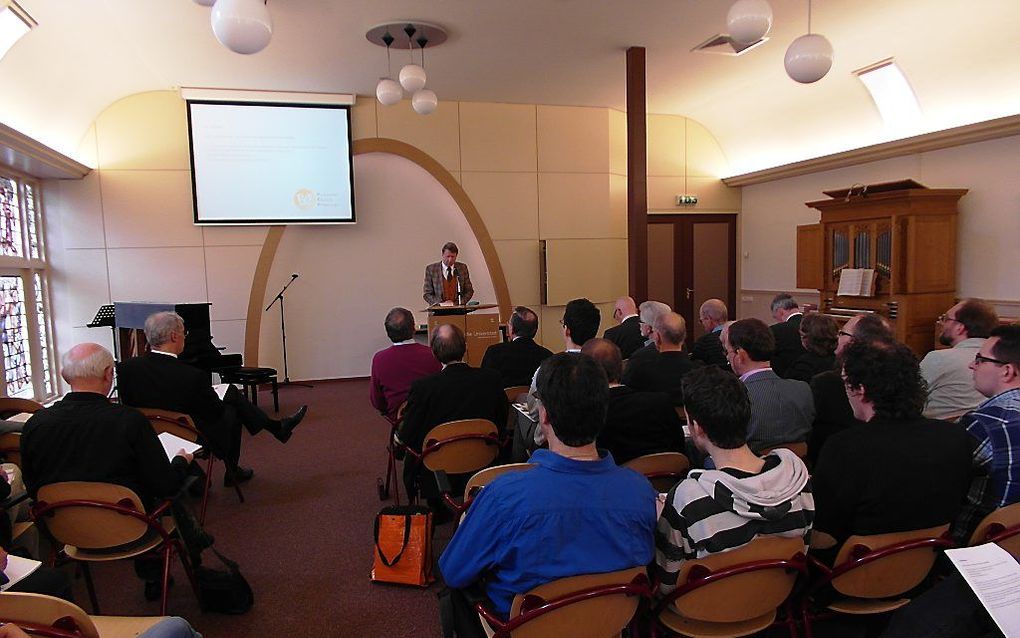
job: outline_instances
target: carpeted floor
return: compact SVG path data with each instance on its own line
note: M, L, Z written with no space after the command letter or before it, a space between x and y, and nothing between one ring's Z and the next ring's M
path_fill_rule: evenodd
M369 583L372 560L374 516L382 505L376 493L376 477L384 475L387 423L368 406L368 381L317 382L312 390L294 386L280 389L281 413L287 415L303 403L310 405L308 415L285 447L266 433L251 438L246 433L241 464L255 468L255 477L243 487L247 502L239 504L233 490L222 488L222 465L217 465L206 525L221 552L239 562L255 593L256 605L245 616L202 614L179 562L174 567L175 584L170 594L169 613L187 618L206 638L286 636L290 638L334 636L440 636L434 585L426 590ZM158 613L158 602L148 603L129 561L92 567L103 614L150 615ZM90 612L85 585L80 578L74 586L78 604ZM445 546L453 529L447 524L436 531L437 547ZM261 406L271 405L271 395L264 391L260 396Z

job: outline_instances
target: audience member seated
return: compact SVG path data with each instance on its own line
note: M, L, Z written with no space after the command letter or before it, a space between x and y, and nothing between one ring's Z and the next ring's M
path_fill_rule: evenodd
M263 430L268 431L282 443L288 442L294 428L303 418L307 409L304 405L295 413L281 421L270 419L262 410L248 402L236 388L230 386L221 400L211 385L209 373L180 361L178 357L184 349L187 332L182 318L174 312L160 312L147 317L143 332L152 351L117 364L119 397L125 405L174 411L189 414L202 435L203 443L227 464L226 484L250 479L253 471L239 466L242 424L253 435Z
M898 342L854 342L846 347L842 355L842 372L849 401L855 415L862 423L830 436L812 474L816 503L815 529L831 536L840 544L853 534L870 535L924 529L951 523L959 512L970 482L972 441L959 425L923 418L924 386L915 356L909 348Z
M498 427L506 423L508 405L499 374L493 370L472 367L464 361L466 346L464 333L456 325L444 324L434 329L431 339L431 348L435 357L443 366L442 372L414 381L409 393L403 421L397 433L398 442L416 452L421 452L425 437L433 427L449 421L478 418L489 420ZM404 480L409 497L420 493L429 499L438 493L434 481L413 458L407 457L404 461Z
M954 536L963 543L970 537L980 520L997 508L1020 502L1020 325L997 327L982 345L970 364L975 387L987 400L960 419L960 423L976 442L972 463L979 474L974 478L963 509L955 527Z
M682 422L667 395L661 392L641 392L620 384L622 368L622 356L618 347L608 340L595 338L588 341L581 349L582 353L591 357L603 367L609 383L609 403L604 427L597 437L597 448L609 451L619 465L642 455L663 452L685 452L685 441Z
M724 370L729 370L729 365L720 339L723 326L728 320L728 310L724 302L719 299L709 299L702 304L699 311L699 319L706 333L696 341L691 352L691 358L706 365L714 365Z
M713 366L691 372L684 379L685 406L692 440L696 447L711 456L716 469L691 471L687 477L670 490L657 525L655 574L660 584L660 593L666 596L676 588L678 574L684 561L738 548L763 535L804 538L806 546L812 525L814 505L807 467L793 452L779 448L763 458L757 456L745 443L752 409L746 390L736 377Z
M788 293L780 293L774 297L771 303L771 311L773 319L777 322L770 327L775 343L775 350L771 362L773 370L778 376L786 378L790 367L805 351L801 341L800 332L800 324L804 316L797 301Z
M654 556L653 537L656 515L656 495L646 479L634 471L617 466L611 454L597 451L595 441L605 417L609 391L605 374L597 363L584 354L560 353L544 362L538 372L539 418L549 449L536 451L529 461L537 466L531 471L506 474L496 479L479 494L440 559L439 568L448 586L457 590L480 584L499 615L507 617L513 597L544 583L569 576L615 571L648 564Z
M134 409L107 400L113 383L114 359L110 352L95 343L84 343L74 347L61 358L61 375L71 388L71 392L50 407L35 412L24 427L21 445L24 479L29 495L35 498L39 489L49 484L70 481L86 481L119 484L134 491L149 511L166 498L176 498L186 478L191 457L181 449L170 461L147 418ZM195 557L209 544L181 504L175 501L173 511L186 546ZM147 590L159 589L159 570L145 570L139 564L139 575L148 581Z
M815 416L815 410L810 388L805 382L779 378L769 365L776 344L767 324L757 319L750 318L737 321L727 325L722 331L722 342L732 369L746 386L751 405L751 413L747 442L751 450L756 453L783 443L801 442L806 440Z
M566 353L579 352L584 343L596 336L601 318L599 309L587 298L573 299L566 305L561 322ZM538 400L536 396L538 375L536 371L531 383L526 401L528 414L518 413L511 458L512 462L523 462L527 460L528 452L542 446L545 442L543 431L539 426Z
M979 299L965 299L955 305L939 317L940 326L939 343L951 348L931 351L921 360L921 373L927 385L928 394L923 416L936 419L955 420L984 401L984 397L974 387L973 376L969 367L979 349L991 332L999 323L997 313L991 305Z
M630 355L625 361L625 372L632 365L658 356L658 351L651 336L652 328L657 317L672 311L667 304L656 301L645 301L639 307L640 328L641 334L645 339L644 344Z
M201 634L194 630L186 620L180 617L172 616L163 619L154 625L135 635L135 638L202 638ZM0 624L0 638L30 638L29 634L25 633L19 626L13 623ZM12 586L11 591L21 591Z
M493 344L486 350L481 363L481 367L495 370L500 374L504 388L529 385L541 362L553 354L550 350L536 343L534 338L538 331L539 323L537 314L529 308L519 305L514 310L507 325L508 342Z
M809 438L808 461L814 465L826 440L833 434L860 423L855 417L849 402L841 373L841 368L837 368L817 374L810 383L816 411L816 415ZM894 341L894 336L890 322L879 314L858 314L849 319L838 333L835 354L839 358L851 342L859 342Z
M645 344L645 338L641 330L641 322L634 299L628 296L617 299L614 307L613 316L614 320L618 321L619 325L606 329L602 337L618 345L624 359L629 358L633 352Z
M810 382L815 375L835 369L835 353L839 329L835 320L828 316L817 313L812 313L804 316L799 329L801 342L806 352L796 359L787 371L786 378Z
M372 405L392 422L396 421L397 411L406 398L412 383L417 379L439 372L442 368L429 347L414 341L415 324L413 314L405 308L396 307L387 312L384 325L388 337L392 343L390 347L376 353L372 359L370 385L370 400Z
M668 394L673 405L679 407L683 406L682 379L685 374L701 364L693 362L683 349L686 333L686 324L682 316L671 311L655 318L651 335L659 356L638 361L628 367L624 380L627 386L639 391L663 392Z

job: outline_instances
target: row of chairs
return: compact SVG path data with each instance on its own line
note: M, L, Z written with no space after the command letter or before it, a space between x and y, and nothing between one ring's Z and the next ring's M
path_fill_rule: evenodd
M553 635L582 635L594 638L612 638L629 626L631 636L748 636L782 624L792 636L812 636L815 622L841 614L860 615L888 613L910 602L905 595L926 580L940 550L952 546L946 525L935 528L890 534L851 537L843 544L832 569L807 555L801 538L761 537L739 549L685 562L679 575L677 588L667 597L655 601L654 585L642 567L609 573L585 575L555 580L514 598L509 620L501 620L482 601L474 607L496 638L526 638ZM971 544L996 543L1020 558L1020 503L995 511L980 524L971 539Z

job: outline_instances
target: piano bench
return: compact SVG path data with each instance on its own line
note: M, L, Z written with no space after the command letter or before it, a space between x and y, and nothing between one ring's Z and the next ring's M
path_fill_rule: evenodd
M258 385L266 383L271 383L275 412L279 412L279 403L277 369L265 367L238 367L220 370L218 372L223 383L235 384L240 386L245 395L254 405L258 406Z

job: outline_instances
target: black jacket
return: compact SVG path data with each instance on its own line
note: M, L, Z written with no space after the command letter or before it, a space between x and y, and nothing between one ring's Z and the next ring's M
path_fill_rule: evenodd
M604 338L614 343L620 348L623 359L629 358L633 352L643 346L645 342L645 337L641 335L640 328L640 321L639 317L635 315L626 319L623 323L608 329L604 333Z
M771 361L771 367L778 376L786 378L790 367L800 356L806 352L801 343L799 329L803 315L799 314L790 317L784 322L773 324L770 328L776 343L776 348Z
M692 361L685 351L668 351L659 353L656 357L631 363L625 375L625 385L639 391L667 393L673 406L683 406L683 396L681 387L683 375L702 364Z
M720 331L710 332L705 334L696 341L691 351L691 358L706 365L715 365L724 370L731 370L727 359L725 351L721 343L721 329Z
M609 450L617 463L622 464L641 455L662 452L684 452L684 438L682 422L666 394L657 392L639 392L625 386L610 388L606 423L596 439L597 447Z
M531 337L521 337L509 342L493 344L486 349L480 367L497 371L501 377L503 387L530 385L533 376L542 361L553 354L550 350L538 344Z

